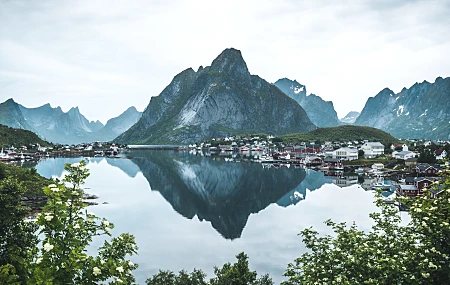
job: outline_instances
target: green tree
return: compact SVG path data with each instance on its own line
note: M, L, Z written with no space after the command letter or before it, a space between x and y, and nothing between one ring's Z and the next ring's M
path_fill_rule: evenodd
M436 162L436 158L434 154L434 151L430 148L421 148L419 152L420 154L418 160L418 162L423 163L432 163Z
M26 281L27 277L26 261L29 257L28 253L37 243L37 239L34 234L37 229L36 225L25 221L24 218L29 208L22 205L22 194L26 191L15 178L7 177L3 175L3 179L0 182L0 271L0 284L9 284L15 281L23 283ZM0 164L0 169L4 167Z
M102 281L106 281L110 284L130 284L135 281L132 271L138 266L125 258L138 252L133 236L129 234L124 234L106 241L98 250L98 256L87 255L87 247L92 241L93 237L105 235L110 236L114 225L105 219L101 219L94 214L87 211L86 206L82 199L84 192L81 187L89 174L85 161L71 165L66 164L64 169L68 172L60 184L52 184L44 188L44 193L49 196L47 204L38 218L37 223L40 227L40 246L32 250L33 258L29 265L30 273L28 284L98 284Z
M364 150L360 149L358 151L358 158L364 158L364 154L365 154Z
M288 279L284 284L434 284L447 284L450 279L450 174L447 169L440 181L434 183L431 189L425 191L424 195L415 199L401 198L397 200L409 209L411 220L407 225L401 225L401 218L397 207L392 204L387 204L379 198L376 202L381 211L370 215L374 222L372 229L368 232L362 231L354 224L349 227L344 223L335 223L329 220L325 223L333 229L334 235L320 236L318 232L311 228L304 229L300 234L309 251L302 255L289 265L285 273Z
M180 271L178 275L173 273L172 271L161 271L145 281L147 285L273 285L274 283L267 273L259 278L257 278L257 272L249 270L248 256L243 252L236 255L237 262L233 264L229 263L225 263L221 268L215 267L214 270L215 276L207 282L206 279L206 275L203 271L195 269L192 273L186 273L184 270Z

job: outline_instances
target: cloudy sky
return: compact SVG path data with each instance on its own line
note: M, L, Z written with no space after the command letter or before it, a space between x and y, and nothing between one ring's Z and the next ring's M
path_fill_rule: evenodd
M10 98L27 107L36 107L50 102L53 107L61 106L65 112L75 105L90 120L99 120L106 124L107 119L118 115L133 104L140 112L146 107L152 96L157 96L176 74L189 67L196 69L201 65L206 66L225 48L233 47L241 51L250 71L271 82L284 77L295 79L306 86L308 93L313 93L333 102L339 118L352 110L361 111L368 97L374 96L386 86L397 92L404 88L425 80L433 82L437 76L450 77L450 0L424 1L403 0L305 1L232 0L222 1L161 0L151 1L144 0L124 1L104 0L50 1L0 0L0 102Z

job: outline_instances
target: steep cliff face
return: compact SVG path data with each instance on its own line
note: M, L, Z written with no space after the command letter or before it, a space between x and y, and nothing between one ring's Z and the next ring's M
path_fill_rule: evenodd
M27 122L18 104L12 99L8 99L8 100L0 104L0 124L5 125L9 127L22 129L34 131L33 127Z
M190 143L213 137L247 133L259 133L282 134L307 131L317 127L309 119L304 110L294 101L274 86L257 76L250 74L240 52L234 49L227 49L218 56L209 67L201 68L196 72L190 68L178 74L159 96L153 97L139 121L125 133L118 137L116 141L122 143L146 144L169 143Z
M307 95L306 86L299 83L295 80L292 80L285 78L277 80L274 84L276 86L287 95L293 99L299 104L303 107L311 121L318 127L331 127L338 126L341 124L338 118L332 102L330 101L325 101L320 97L313 94Z
M438 77L433 84L426 81L420 83L416 83L408 89L404 88L400 93L396 94L388 88L384 89L374 97L370 97L360 115L356 120L354 125L363 125L378 128L390 133L394 136L400 138L410 138L441 139L446 140L450 139L450 78L442 78Z

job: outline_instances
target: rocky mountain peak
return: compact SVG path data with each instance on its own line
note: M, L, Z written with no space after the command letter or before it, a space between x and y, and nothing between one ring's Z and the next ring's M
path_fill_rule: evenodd
M243 77L249 77L250 75L249 71L240 51L234 48L225 49L211 64L210 71L215 72L224 73L234 78Z

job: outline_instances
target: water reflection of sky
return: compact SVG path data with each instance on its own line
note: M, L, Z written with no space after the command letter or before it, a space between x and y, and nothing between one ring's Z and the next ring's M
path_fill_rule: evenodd
M306 189L306 199L293 206L283 207L273 203L257 213L250 215L240 238L232 240L225 239L206 221L201 221L196 217L188 219L177 213L158 191L151 191L149 183L133 162L127 159L108 161L102 158L92 159L88 166L92 174L86 182L87 192L98 195L98 205L89 209L100 217L105 217L116 225L113 234L128 232L134 234L139 248L139 255L131 259L140 265L135 274L140 284L144 284L145 279L161 269L177 271L183 269L190 271L195 267L203 270L211 277L214 265L221 265L226 262L234 262L234 256L243 250L249 255L251 268L261 273L269 273L277 284L282 280L282 275L288 263L292 261L304 251L301 240L297 235L301 229L311 226L324 233L329 231L322 222L331 217L335 221L355 222L363 229L368 229L371 224L368 214L376 210L373 200L373 193L364 191L359 185L341 188L332 184L325 184L316 190ZM61 170L65 162L73 163L80 159L54 159L40 162L37 168L38 172L48 177L62 174ZM98 239L95 244L101 244Z

